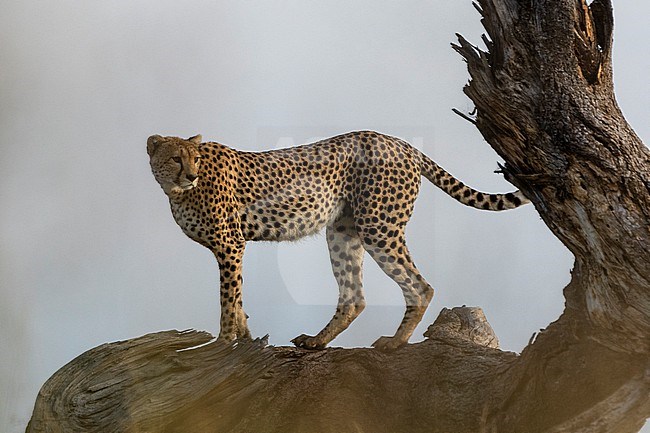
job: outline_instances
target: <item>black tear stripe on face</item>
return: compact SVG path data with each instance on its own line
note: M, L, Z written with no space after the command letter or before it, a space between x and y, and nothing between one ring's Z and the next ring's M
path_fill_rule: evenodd
M183 172L183 165L181 161L180 163L180 167L179 171L177 175L177 182L180 186L181 176Z

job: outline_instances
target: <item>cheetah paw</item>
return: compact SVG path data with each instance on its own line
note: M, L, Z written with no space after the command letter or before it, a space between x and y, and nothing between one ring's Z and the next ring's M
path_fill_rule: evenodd
M315 337L304 334L299 336L291 340L291 341L296 347L314 350L325 349L326 343L324 344Z
M230 334L220 334L217 339L216 341L218 344L233 345L236 339L236 334L232 333L233 334L228 333Z
M247 327L242 333L242 331L238 331L237 335L237 339L240 340L251 340L252 338L252 337L250 332Z
M406 345L408 342L393 336L394 337L382 336L372 344L373 347L381 351L391 351L399 348Z

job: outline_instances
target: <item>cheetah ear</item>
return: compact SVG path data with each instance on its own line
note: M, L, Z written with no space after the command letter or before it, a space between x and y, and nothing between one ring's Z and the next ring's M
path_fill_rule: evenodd
M163 137L159 135L153 135L148 138L147 143L147 152L149 156L152 156L159 144L163 141L164 141Z
M200 134L196 135L187 139L187 141L189 141L193 143L198 145L202 143L202 136L203 135Z

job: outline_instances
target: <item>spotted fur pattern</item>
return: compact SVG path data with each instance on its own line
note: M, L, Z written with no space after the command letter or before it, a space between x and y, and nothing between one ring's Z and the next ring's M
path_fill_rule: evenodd
M203 143L200 136L185 139L155 135L149 138L147 146L153 174L169 198L174 218L186 235L212 251L217 259L220 271L221 318L219 338L226 341L250 337L242 302L242 259L246 241L282 241L295 240L325 230L332 268L339 287L339 297L336 314L316 336L301 335L292 340L296 346L314 349L323 348L340 333L363 311L365 304L362 285L362 268L364 253L368 253L380 267L402 290L406 304L406 312L394 336L381 338L372 345L381 349L393 349L405 344L418 324L432 298L434 291L421 275L412 260L405 242L404 231L413 209L423 176L460 202L479 209L492 210L512 209L528 202L519 191L506 194L485 194L464 185L422 153L403 140L374 132L365 131L349 133L308 145L262 152L241 152L214 142Z

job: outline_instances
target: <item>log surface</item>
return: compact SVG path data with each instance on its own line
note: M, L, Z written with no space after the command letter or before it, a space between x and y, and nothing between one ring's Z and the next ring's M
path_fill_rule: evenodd
M217 343L209 333L194 331L170 331L151 334L131 340L102 345L83 354L65 366L49 379L41 391L27 432L260 432L430 432L435 425L439 431L478 432L479 420L465 415L482 411L493 385L518 357L515 353L501 351L496 348L493 331L479 308L460 307L444 311L427 332L431 338L390 353L368 348L346 349L337 348L315 351L286 347L270 347L261 339L229 345ZM451 329L449 323L458 324Z

